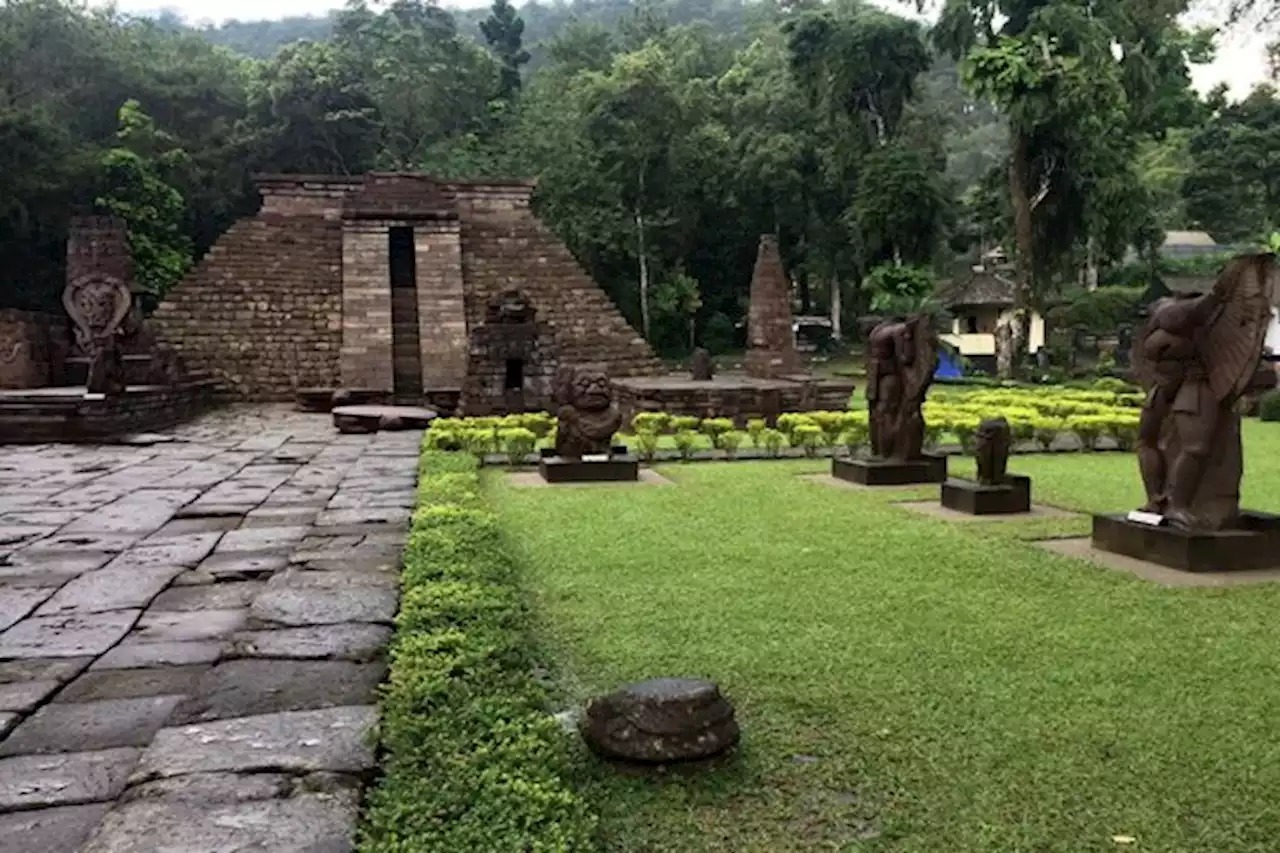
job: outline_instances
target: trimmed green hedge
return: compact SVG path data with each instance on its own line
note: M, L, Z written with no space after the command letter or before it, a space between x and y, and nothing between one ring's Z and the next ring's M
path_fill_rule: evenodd
M380 742L384 752L384 777L370 795L360 834L361 853L416 853L592 851L595 847L595 817L562 779L568 760L566 737L546 709L546 696L531 677L536 662L530 652L528 614L496 522L481 493L475 459L466 454L425 451L421 459L417 506L406 551L396 637L391 648L390 678L381 700Z

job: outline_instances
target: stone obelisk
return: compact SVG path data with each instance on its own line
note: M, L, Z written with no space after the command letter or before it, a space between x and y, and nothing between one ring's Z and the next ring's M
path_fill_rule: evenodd
M748 349L745 366L749 376L760 378L774 378L799 372L800 364L794 345L790 291L790 286L781 261L776 238L771 235L761 235L751 284L748 323Z

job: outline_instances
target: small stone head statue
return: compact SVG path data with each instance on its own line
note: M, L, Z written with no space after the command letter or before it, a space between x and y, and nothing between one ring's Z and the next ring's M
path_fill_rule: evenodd
M977 429L975 452L979 482L984 485L999 485L1005 483L1008 457L1011 448L1012 438L1010 426L1004 416L982 421Z
M691 367L692 379L698 381L708 381L712 379L714 374L714 367L711 355L705 348L696 348L693 353Z

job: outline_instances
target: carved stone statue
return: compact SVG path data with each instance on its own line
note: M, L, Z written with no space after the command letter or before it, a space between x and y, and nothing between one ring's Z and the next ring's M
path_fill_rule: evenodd
M714 365L709 351L703 348L696 348L693 353L691 367L692 379L696 381L708 381L712 379L714 375Z
M982 421L977 429L976 436L975 454L978 483L989 486L1002 485L1006 482L1007 463L1012 443L1012 433L1007 421L1003 416Z
M898 461L921 460L924 438L924 424L921 409L937 365L937 340L927 315L914 315L908 318L882 322L870 332L867 349L868 398L871 448L874 457Z
M1136 338L1132 351L1133 371L1148 392L1139 423L1138 459L1148 501L1142 510L1160 514L1169 524L1186 529L1218 530L1233 526L1239 516L1239 486L1243 468L1239 416L1235 405L1254 383L1276 292L1274 254L1237 256L1221 273L1210 292L1199 296L1181 295L1160 300L1152 308L1146 326Z
M580 459L584 454L609 454L613 437L622 425L622 416L612 400L612 389L606 373L601 369L594 367L561 367L556 376L555 385L556 398L559 405L555 451L558 456L568 459Z
M535 310L524 294L517 290L511 289L505 291L495 300L489 303L486 309L486 323L509 325L522 324L533 322Z
M92 272L73 279L63 292L63 304L74 323L76 340L89 362L87 388L91 393L114 394L124 393L125 383L119 338L123 323L130 310L133 299L128 286L124 281L101 272Z

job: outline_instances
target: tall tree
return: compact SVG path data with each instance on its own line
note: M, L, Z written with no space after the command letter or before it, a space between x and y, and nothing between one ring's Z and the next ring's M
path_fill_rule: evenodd
M505 100L511 100L521 87L521 68L530 60L530 53L523 48L524 22L508 0L494 0L488 18L480 23L479 27L488 45L500 64L499 96Z

